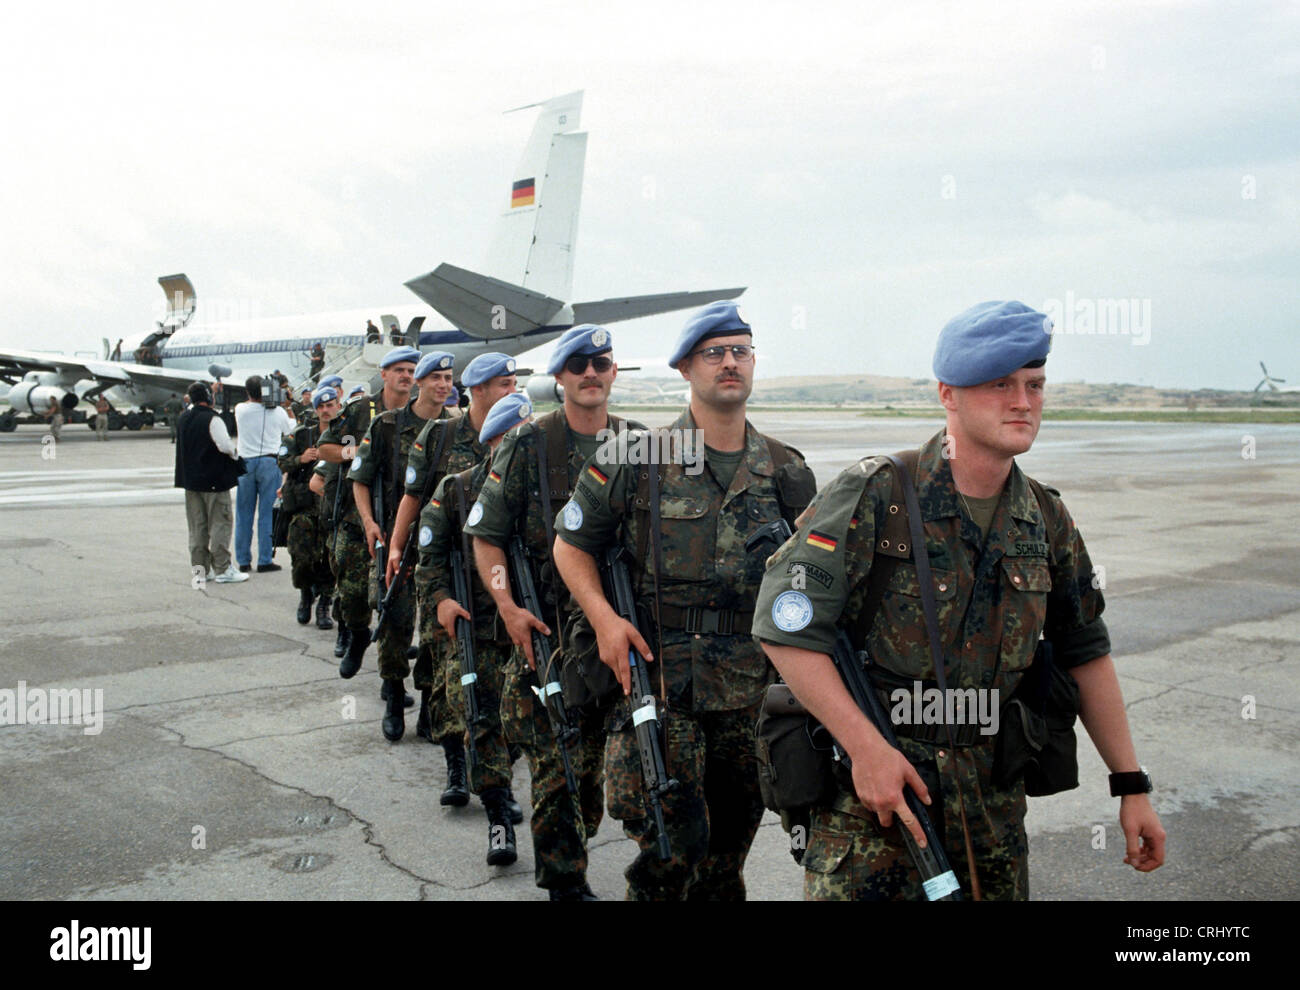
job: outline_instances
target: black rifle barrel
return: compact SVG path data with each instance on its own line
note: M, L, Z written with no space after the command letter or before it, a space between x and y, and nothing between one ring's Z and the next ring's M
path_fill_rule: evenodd
M644 783L659 838L659 852L661 860L669 860L673 854L665 826L662 798L680 786L667 772L661 723L653 690L645 663L636 650L630 648L628 658L631 680L631 714L641 759ZM606 593L616 612L640 631L636 616L635 601L630 578L621 545L606 549L604 557L604 574L608 583Z
M961 900L960 887L925 807L909 785L903 785L904 800L922 829L927 845L921 849L910 830L900 822L897 826L922 881L923 890L928 900ZM878 694L869 670L870 657L864 652L855 651L846 632L841 628L838 632L831 658L846 688L858 707L890 745L901 752L892 724ZM792 531L785 519L764 525L746 540L746 550L751 550L769 540L780 546L790 538ZM848 769L852 766L846 750L836 741L834 748L835 757Z
M561 757L567 786L570 794L576 794L578 789L567 746L579 733L578 727L567 709L548 639L534 628L531 637L535 661L534 691L547 712L548 720ZM517 603L542 622L542 604L535 585L531 567L524 549L522 538L516 534L511 539L509 545L509 571Z
M458 616L455 621L456 639L459 647L462 691L464 696L470 738L467 753L470 769L475 772L478 765L478 758L474 738L476 728L488 721L480 709L476 683L478 679L472 621ZM449 555L453 581L453 596L461 606L472 614L469 578L465 556L454 541Z

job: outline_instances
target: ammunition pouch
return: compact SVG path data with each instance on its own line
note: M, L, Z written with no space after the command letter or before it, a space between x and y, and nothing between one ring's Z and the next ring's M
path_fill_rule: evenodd
M766 689L754 731L759 761L759 785L764 807L782 813L783 823L788 813L795 821L812 806L824 802L833 787L831 745L829 736L819 722L810 715L785 683L774 683Z
M283 547L287 545L291 513L280 504L275 504L272 510L272 539L273 547Z
M1078 685L1068 671L1053 663L1051 644L1043 639L1038 645L1033 661L1001 708L992 780L998 787L1009 788L1023 776L1026 796L1045 796L1078 787L1078 764L1074 724L1081 708Z
M596 634L585 613L576 609L566 618L559 648L551 661L559 665L560 681L566 704L569 708L590 711L601 708L622 697L622 688L613 671L601 661ZM642 624L641 629L651 628Z

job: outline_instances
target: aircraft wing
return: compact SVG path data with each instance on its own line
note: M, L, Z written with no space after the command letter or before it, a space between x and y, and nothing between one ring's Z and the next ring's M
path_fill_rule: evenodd
M485 339L516 336L546 325L565 306L561 300L494 278L443 263L432 272L405 282L409 289L465 333Z
M133 385L183 392L191 383L198 381L211 382L211 375L176 370L150 365L99 360L89 360L50 353L0 350L0 378L18 380L29 371L54 372L66 378L69 388L79 380L92 379L110 386Z
M573 319L575 324L604 324L646 316L702 306L714 301L736 298L745 292L745 287L726 289L671 293L618 298L573 304Z

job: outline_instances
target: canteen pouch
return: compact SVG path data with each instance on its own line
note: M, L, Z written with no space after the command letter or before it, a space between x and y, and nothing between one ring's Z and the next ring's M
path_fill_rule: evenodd
M1077 744L1073 726L1081 708L1077 683L1069 673L1053 662L1051 644L1043 639L1038 645L1033 661L1001 708L993 771L994 784L1004 788L1013 786L1018 778L1023 777L1026 796L1046 796L1078 787Z
M829 748L818 749L814 744L813 734L821 728L784 683L773 683L766 688L755 730L756 747L759 758L759 786L764 807L777 812L797 812L823 801L831 781L831 753Z
M622 689L613 671L600 660L596 635L585 613L575 610L566 621L560 647L551 660L559 665L560 681L566 704L569 708L590 710L603 707L610 702L622 696Z

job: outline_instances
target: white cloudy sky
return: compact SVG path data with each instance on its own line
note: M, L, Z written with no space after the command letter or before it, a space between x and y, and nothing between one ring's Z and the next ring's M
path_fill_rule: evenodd
M845 372L929 376L934 335L949 316L979 300L1017 297L1033 305L1128 298L1150 313L1149 336L1072 334L1057 337L1049 369L1057 379L1252 388L1263 358L1274 375L1300 382L1300 7L1290 3L699 3L277 3L155 3L8 5L0 18L2 240L0 244L0 345L84 350L149 325L162 299L156 276L185 270L205 300L268 316L414 302L402 282L445 261L479 267L532 117L501 110L583 88L589 145L574 290L577 299L744 284L763 374ZM682 321L676 314L624 325L618 339L623 358L663 356Z

